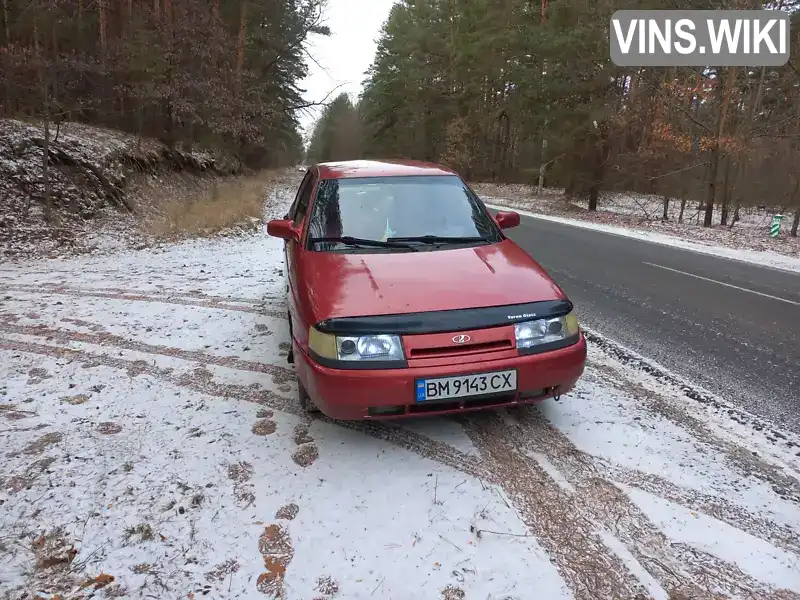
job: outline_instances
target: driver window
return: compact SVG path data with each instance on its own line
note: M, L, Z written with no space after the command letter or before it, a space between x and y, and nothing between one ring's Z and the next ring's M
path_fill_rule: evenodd
M312 190L314 187L314 178L309 171L309 173L300 191L300 192L293 220L294 225L297 226L301 223L307 211L311 195Z
M297 220L296 216L301 203L302 196L308 188L312 176L310 171L308 171L303 179L296 196L290 208L287 218L291 220L296 224Z

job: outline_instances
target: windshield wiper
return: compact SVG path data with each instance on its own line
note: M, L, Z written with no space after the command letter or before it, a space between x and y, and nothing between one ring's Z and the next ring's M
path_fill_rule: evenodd
M481 242L490 244L490 240L479 236L466 236L464 237L450 236L425 235L414 237L392 237L387 240L391 242L417 242L425 244L450 244L473 243Z
M399 243L403 240L391 240L385 241L352 237L353 236L343 236L341 237L321 237L311 238L310 242L313 244L326 242L335 243L340 243L352 247L371 247L394 248L399 248L408 249L412 251L419 251L412 245L404 243Z

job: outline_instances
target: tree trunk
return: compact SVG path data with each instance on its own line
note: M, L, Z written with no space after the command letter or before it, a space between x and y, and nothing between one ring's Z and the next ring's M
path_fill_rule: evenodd
M734 213L729 226L730 231L734 226L740 219L740 202L738 198L735 202Z
M588 208L589 211L596 211L600 187L603 182L605 171L605 166L610 154L610 148L608 142L608 133L604 125L601 134L600 145L595 152L595 164L593 170L593 181L590 187L589 207Z
M678 223L683 223L684 211L685 211L686 201L685 194L681 199L680 210L679 212Z
M800 207L798 207L795 212L793 221L790 233L794 237L798 237L798 228L800 225Z
M3 44L5 48L9 48L10 44L10 27L8 11L8 0L2 0L2 16L3 26L4 42ZM4 90L4 104L8 113L12 113L11 98L12 100L12 92L9 78L3 86ZM0 68L3 68L3 64L6 60L4 57L0 63Z
M10 27L8 11L8 0L2 0L2 21L4 37L4 41L3 46L7 48L10 46L10 34L9 27Z
M34 53L37 75L40 88L44 120L43 125L42 172L42 180L44 187L44 213L46 221L51 222L54 216L51 195L51 185L49 175L50 124L50 114L49 91L40 49L38 24L38 5L36 1L33 6L33 33Z
M539 172L537 187L537 195L541 197L543 190L544 178L545 174L546 164L542 163L540 167Z
M763 92L766 71L766 67L762 67L756 94L751 108L749 121L751 128L755 119L756 113L760 105Z
M42 162L42 176L44 188L44 203L46 220L49 222L53 219L54 213L51 194L51 184L49 176L49 159L50 137L50 129L49 106L47 98L47 86L46 82L42 82L42 88L44 107L44 138Z
M589 193L589 197L588 210L593 212L597 210L598 199L599 193L599 186L594 182L590 187Z
M726 121L728 104L730 99L733 77L735 73L734 68L728 68L723 81L718 83L718 90L719 108L716 115L714 132L715 136L711 151L708 173L707 191L705 211L703 226L708 227L712 226L714 206L716 198L717 187L716 180L718 175L720 158L720 147Z
M58 36L56 30L56 24L52 22L50 36L51 40L51 45L50 52L53 57L58 57L59 55ZM54 2L55 1L51 0L51 9L54 8Z
M100 49L101 51L101 62L105 62L107 39L107 16L105 0L98 0L99 22Z
M664 221L668 221L669 219L669 205L670 199L668 195L664 195L663 202L663 211L662 220Z
M240 7L240 18L237 48L237 80L241 85L243 66L244 68L245 38L247 15L247 7L246 0L241 0Z
M511 134L511 121L506 111L502 112L503 117L501 123L501 151L500 162L501 176L505 179L508 172L508 163L509 149Z
M175 129L175 115L174 113L175 101L175 59L173 50L174 46L174 31L172 17L172 11L171 0L164 0L162 7L163 11L163 16L166 26L166 44L168 56L165 81L167 86L166 113L166 142L169 147L173 148L176 140Z
M711 151L711 156L709 162L706 201L703 223L703 227L709 227L712 225L714 206L716 195L716 182L719 164L719 148L716 141Z
M730 176L731 160L729 155L725 160L722 196L721 211L720 224L723 226L727 225L728 220L730 193L729 186Z
M143 133L144 123L144 108L142 100L138 99L136 102L135 114L136 132L137 138L136 145L138 151L141 147L142 137Z

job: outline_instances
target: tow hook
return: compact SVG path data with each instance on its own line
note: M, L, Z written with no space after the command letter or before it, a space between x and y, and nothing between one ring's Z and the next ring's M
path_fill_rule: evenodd
M561 396L560 391L560 387L556 386L554 389L553 395L553 399L555 402L559 402Z

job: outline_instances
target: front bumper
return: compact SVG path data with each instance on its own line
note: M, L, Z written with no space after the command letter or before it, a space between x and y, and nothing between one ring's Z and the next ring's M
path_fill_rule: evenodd
M582 332L578 342L568 347L539 354L489 360L476 360L455 365L422 367L411 367L403 369L345 370L325 367L312 360L298 345L294 344L294 357L297 373L308 394L323 413L334 419L349 420L398 418L421 415L434 415L539 402L557 394L566 394L571 390L584 371L587 351L585 338ZM465 398L419 403L415 401L415 379L421 378L447 377L507 369L517 369L517 391L511 394Z

